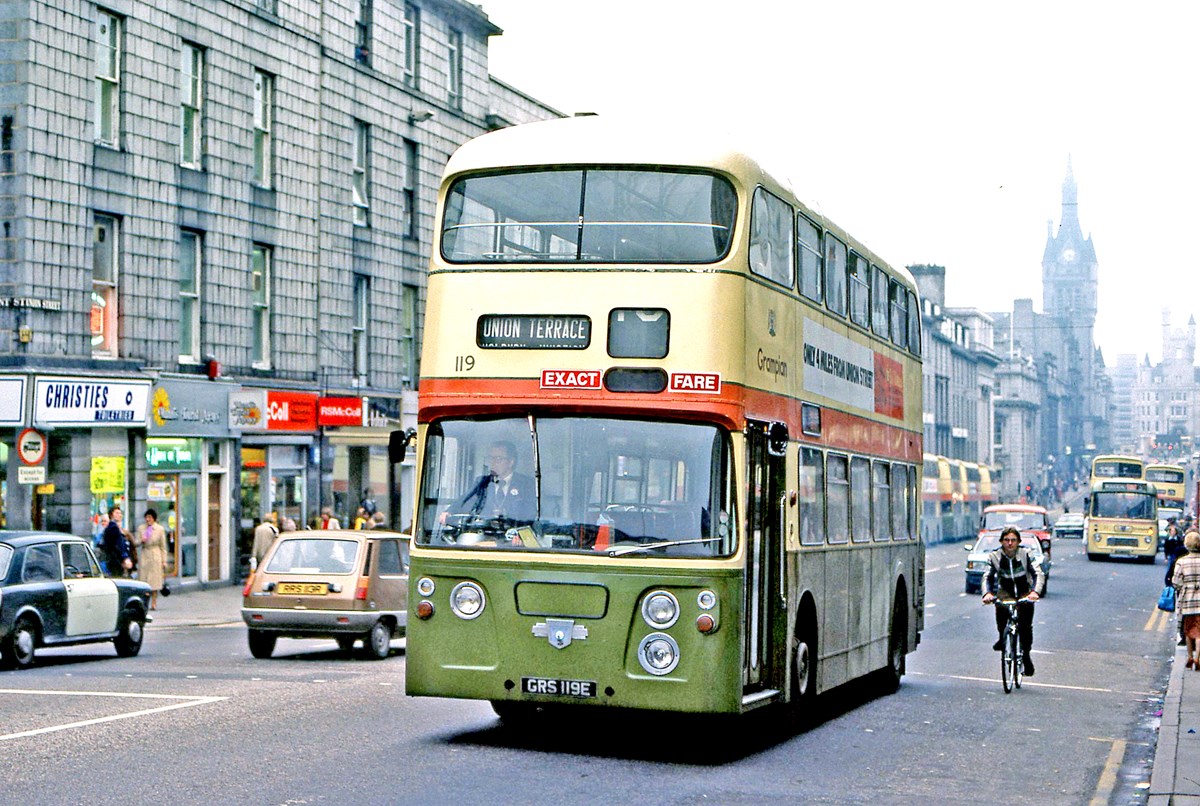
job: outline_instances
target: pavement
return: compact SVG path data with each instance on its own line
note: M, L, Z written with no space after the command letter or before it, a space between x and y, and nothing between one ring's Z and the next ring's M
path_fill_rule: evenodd
M154 620L148 626L149 630L164 627L197 626L210 626L228 624L242 624L240 609L242 602L242 586L223 583L203 587L195 585L182 586L172 585L172 596L165 597L159 594L157 601L157 609L150 613Z

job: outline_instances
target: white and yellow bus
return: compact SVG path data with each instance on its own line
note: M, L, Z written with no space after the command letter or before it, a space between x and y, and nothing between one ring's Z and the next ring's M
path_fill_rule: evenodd
M1156 486L1160 506L1179 510L1183 510L1186 493L1186 472L1183 466L1170 464L1147 464L1144 469L1144 479Z
M1157 492L1154 484L1141 480L1108 480L1094 484L1091 490L1085 517L1085 550L1089 560L1096 560L1106 556L1132 556L1153 564L1158 548Z
M662 130L590 117L524 125L485 135L464 145L449 161L439 196L422 357L406 679L409 695L487 699L504 719L518 719L551 704L733 714L779 703L804 720L817 693L873 672L895 687L923 627L924 553L918 527L922 418L919 306L912 278L816 213L745 153L692 140L690 126ZM396 434L393 459L406 441Z
M1097 484L1104 481L1121 480L1144 480L1145 462L1138 457L1127 455L1100 455L1093 458L1089 487L1093 487Z

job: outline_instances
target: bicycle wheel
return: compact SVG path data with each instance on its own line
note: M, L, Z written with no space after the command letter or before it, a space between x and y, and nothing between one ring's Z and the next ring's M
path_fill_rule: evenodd
M1013 686L1013 673L1015 669L1014 658L1011 642L1006 640L1001 657L1001 667L1002 683L1005 693L1011 693Z
M1008 653L1012 658L1012 677L1015 688L1020 688L1022 680L1023 670L1023 656L1018 647L1018 636L1015 630L1009 633L1008 640L1009 648Z

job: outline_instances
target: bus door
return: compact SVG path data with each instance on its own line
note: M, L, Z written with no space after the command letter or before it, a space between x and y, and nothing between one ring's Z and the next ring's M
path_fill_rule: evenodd
M744 611L745 615L743 683L747 692L778 687L782 678L782 654L776 659L776 649L785 644L773 634L785 630L784 571L786 496L786 467L787 429L782 423L750 423L747 429L748 471L747 555Z

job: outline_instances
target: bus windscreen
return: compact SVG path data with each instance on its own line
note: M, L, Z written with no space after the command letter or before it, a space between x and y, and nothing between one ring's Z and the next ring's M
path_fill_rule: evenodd
M455 263L599 262L610 263L708 263L721 259L729 249L737 208L736 195L729 181L716 175L683 171L585 168L571 168L466 176L454 182L447 194L442 225L442 256Z

